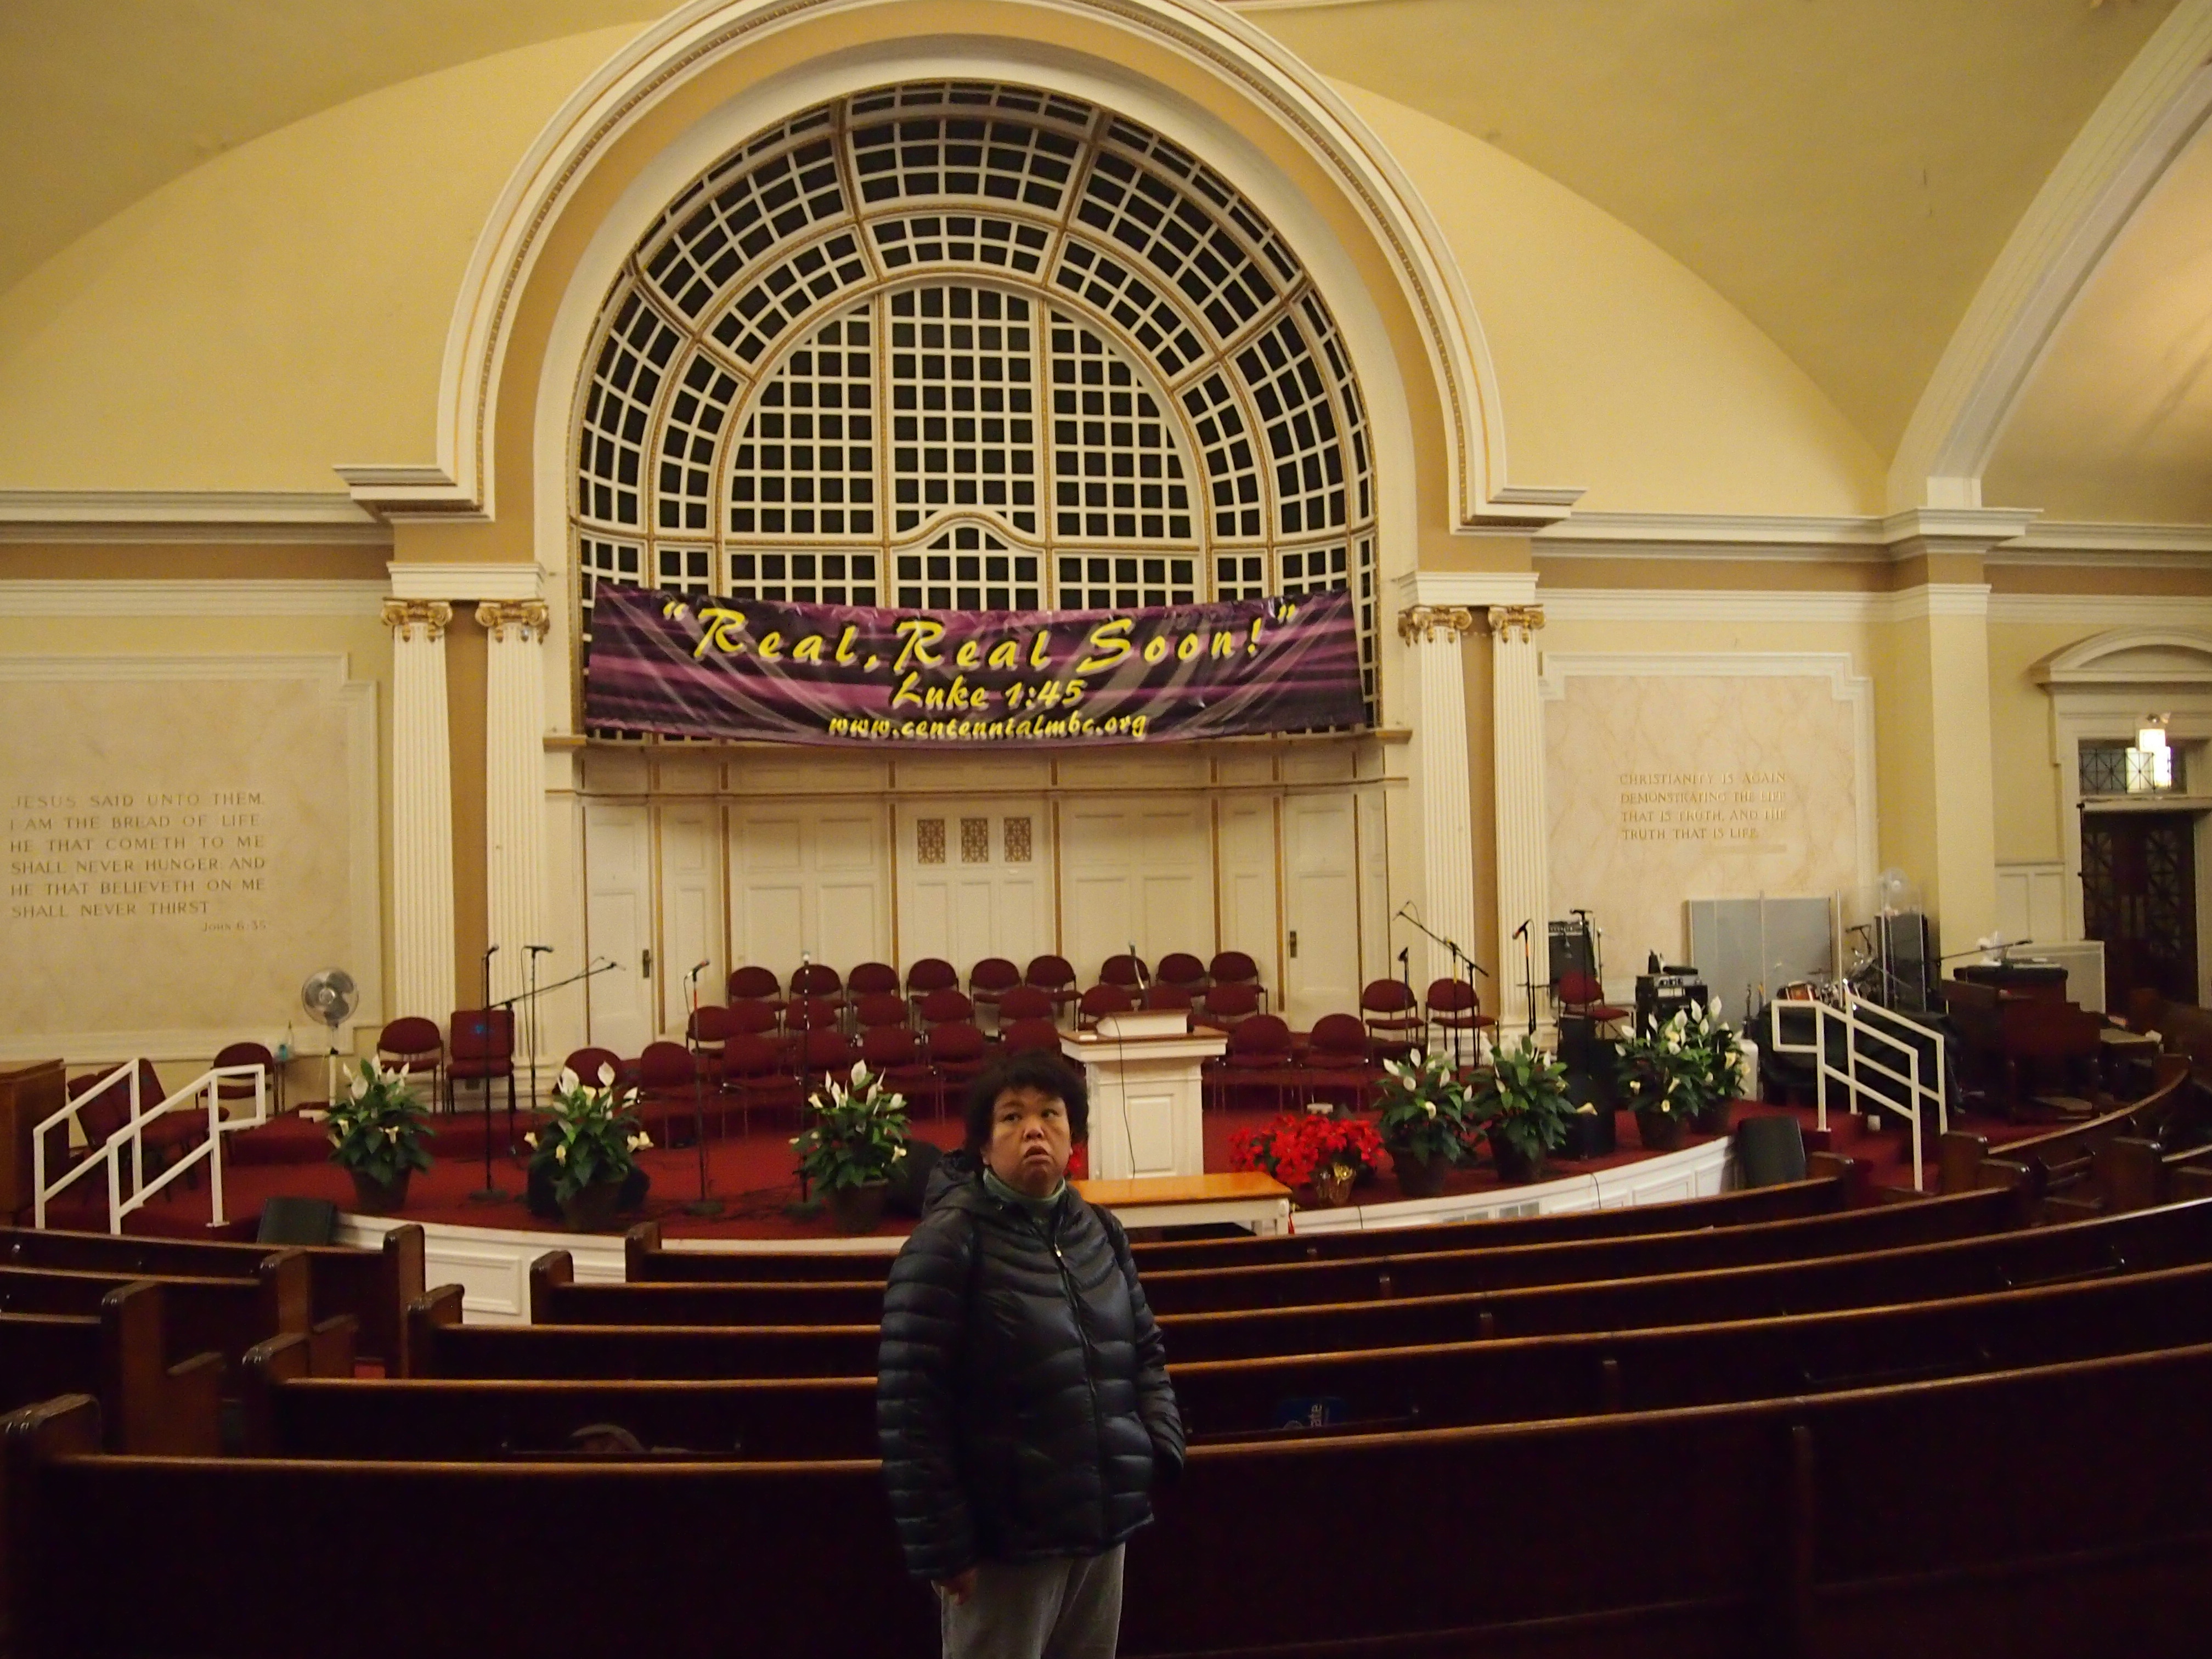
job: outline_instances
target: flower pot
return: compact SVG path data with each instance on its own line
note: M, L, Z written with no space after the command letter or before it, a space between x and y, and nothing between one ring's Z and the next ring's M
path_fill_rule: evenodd
M379 1182L358 1170L350 1171L356 1194L357 1212L387 1215L404 1208L412 1170L402 1169L390 1182Z
M1510 1184L1526 1184L1540 1179L1545 1172L1545 1159L1540 1152L1532 1157L1525 1153L1502 1135L1493 1131L1488 1134L1489 1144L1500 1180Z
M1447 1160L1441 1158L1432 1160L1419 1157L1408 1149L1392 1147L1390 1151L1395 1171L1401 1194L1407 1199L1429 1198L1441 1194L1449 1164Z
M1333 1168L1316 1171L1312 1180L1312 1185L1318 1204L1322 1207L1340 1207L1349 1202L1358 1171L1346 1168Z
M1681 1146L1686 1126L1684 1117L1678 1113L1643 1107L1635 1113L1642 1145L1646 1151L1658 1152L1673 1152Z
M623 1186L620 1181L605 1181L592 1183L559 1200L563 1224L569 1231L607 1231L614 1224Z
M838 1232L849 1236L860 1236L872 1233L883 1220L888 1182L872 1182L856 1186L833 1188L823 1193L824 1205Z
M1724 1134L1729 1133L1731 1102L1725 1098L1718 1098L1704 1105L1694 1116L1693 1126L1698 1133L1711 1134Z

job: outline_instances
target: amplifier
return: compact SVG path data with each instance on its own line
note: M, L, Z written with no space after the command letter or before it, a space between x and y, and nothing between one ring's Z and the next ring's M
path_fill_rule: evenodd
M1694 1005L1703 1006L1709 1000L1709 989L1694 968L1680 967L1638 975L1635 996L1636 1027L1638 1036L1647 1036L1676 1012Z

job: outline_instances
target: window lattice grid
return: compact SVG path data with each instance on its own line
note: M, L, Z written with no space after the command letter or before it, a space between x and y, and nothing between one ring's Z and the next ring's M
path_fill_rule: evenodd
M681 592L690 595L708 595L715 592L715 554L711 547L656 544L653 552L653 586L659 591Z
M1166 292L1152 285L1130 265L1072 235L1065 242L1054 282L1066 291L1082 297L1111 318L1152 357L1171 383L1205 358L1206 352L1194 325Z
M1054 533L1061 538L1190 542L1194 535L1186 465L1171 424L1157 398L1127 360L1092 331L1054 312L1048 330Z
M1372 718L1378 694L1376 645L1376 605L1375 538L1370 534L1361 536L1355 544L1357 631L1364 696Z
M1256 538L1263 533L1261 493L1254 447L1243 414L1224 375L1216 372L1182 392L1183 404L1191 418L1204 461L1204 477L1209 484L1212 530L1215 539Z
M734 598L763 601L873 606L879 604L881 556L873 550L738 549L728 552L724 585L719 591Z
M872 303L864 302L823 324L764 381L746 414L732 454L727 526L730 535L877 536L880 532L875 345L877 328Z
M874 222L871 227L880 263L893 273L910 267L958 264L981 265L1033 276L1041 270L1051 234L1042 226L989 215L951 213L916 215Z
M1340 543L1325 546L1281 550L1277 554L1280 575L1278 592L1287 596L1350 590L1352 586L1349 546Z
M1127 248L1182 295L1224 344L1231 341L1274 303L1279 291L1277 282L1211 206L1174 181L1115 149L1106 149L1095 156L1075 215L1079 222Z
M1237 355L1237 365L1252 394L1265 434L1274 472L1278 532L1288 537L1341 528L1346 524L1342 455L1334 406L1316 359L1293 316L1286 313Z
M1127 149L1185 182L1237 228L1251 247L1264 255L1285 286L1298 277L1300 266L1272 226L1218 173L1165 137L1123 118L1115 117L1109 122L1105 142Z
M1001 517L1018 535L1035 536L1038 531L1038 437L1036 421L1035 337L1031 301L1021 296L959 284L902 289L890 296L890 483L894 531L909 532L945 508L981 508Z
M740 293L710 329L711 337L744 366L751 368L793 324L837 295L867 281L870 272L855 232L841 230L782 260Z
M622 303L602 342L586 395L578 455L578 510L580 516L605 525L641 526L640 501L644 477L644 449L656 404L664 388L665 371L681 347L681 335L635 292Z
M1277 591L1271 574L1272 557L1264 549L1246 549L1217 554L1212 560L1214 598L1223 600L1264 599Z
M1349 507L1352 522L1363 523L1373 516L1372 465L1365 412L1348 357L1333 319L1317 295L1310 289L1299 297L1298 308L1306 317L1310 336L1325 359L1341 410L1345 447L1348 453L1352 492Z
M984 199L1058 216L1085 148L1082 133L1021 118L1018 113L978 106L969 110L887 114L885 118L856 122L849 136L854 167L861 201L865 205L939 197Z
M654 521L661 530L705 533L710 530L718 447L742 387L737 378L706 355L694 350L683 364L659 441Z
M592 638L592 607L597 590L602 583L633 587L646 587L646 551L640 544L586 535L577 538L580 608L579 636L585 674L588 675L588 659ZM590 729L592 736L633 739L643 738L643 733L596 726Z
M1042 556L1032 550L1012 546L985 527L972 523L951 526L920 549L901 550L893 556L896 605L901 608L967 611L1041 610Z
M1103 553L1061 551L1056 555L1055 607L1065 610L1103 610L1197 603L1200 560L1192 554Z
M698 319L748 264L815 225L846 215L848 206L837 169L835 137L826 132L733 173L672 227L643 260L644 278L685 319Z

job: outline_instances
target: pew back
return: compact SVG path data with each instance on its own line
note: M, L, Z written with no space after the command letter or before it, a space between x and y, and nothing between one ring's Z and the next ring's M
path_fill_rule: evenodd
M204 1352L172 1365L167 1355L162 1289L155 1283L141 1279L106 1292L95 1315L0 1314L0 1409L12 1410L62 1393L85 1392L100 1398L110 1449L129 1452L211 1455L218 1449L219 1386L223 1370L218 1356Z
M289 1249L264 1252L249 1277L169 1276L162 1279L171 1361L212 1350L234 1367L246 1350L270 1334L312 1329L307 1261L302 1252ZM137 1273L0 1266L0 1310L95 1316L106 1294L143 1276Z

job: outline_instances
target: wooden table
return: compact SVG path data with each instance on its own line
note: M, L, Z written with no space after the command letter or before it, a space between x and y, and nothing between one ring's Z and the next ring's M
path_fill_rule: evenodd
M1074 1182L1076 1189L1088 1202L1110 1209L1127 1227L1154 1227L1231 1223L1265 1236L1287 1231L1291 1210L1291 1189L1262 1171L1151 1177L1129 1180L1091 1180Z

